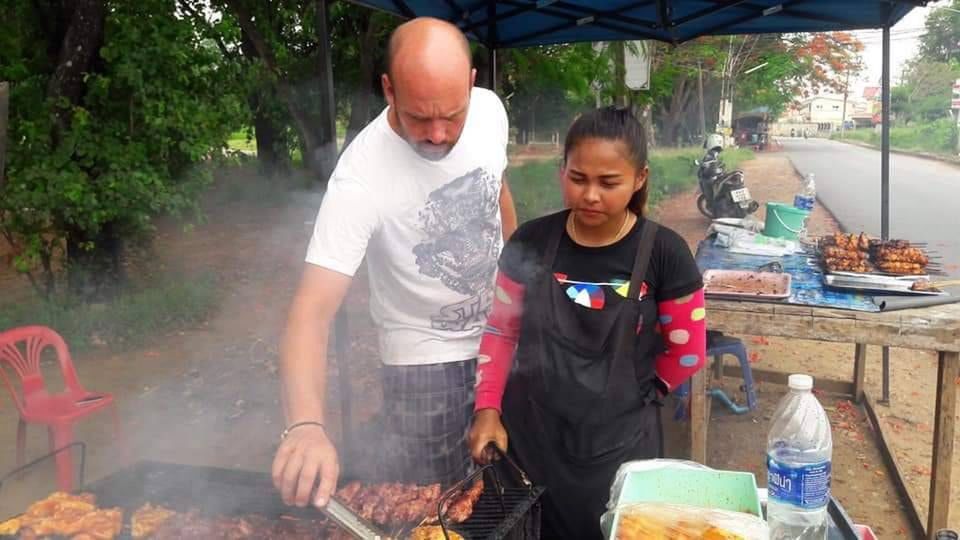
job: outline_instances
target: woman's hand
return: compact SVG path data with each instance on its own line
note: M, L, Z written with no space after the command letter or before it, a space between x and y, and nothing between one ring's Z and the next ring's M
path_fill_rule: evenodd
M490 443L494 443L501 451L506 452L508 443L507 433L501 421L499 412L495 409L483 409L476 412L470 432L468 442L472 457L477 463L487 464L495 457L486 449Z

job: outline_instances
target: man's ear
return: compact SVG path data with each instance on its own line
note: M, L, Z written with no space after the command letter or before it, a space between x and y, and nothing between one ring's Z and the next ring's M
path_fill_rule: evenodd
M395 97L395 93L394 88L388 74L384 73L381 77L381 83L384 96L388 104L392 108L394 108Z

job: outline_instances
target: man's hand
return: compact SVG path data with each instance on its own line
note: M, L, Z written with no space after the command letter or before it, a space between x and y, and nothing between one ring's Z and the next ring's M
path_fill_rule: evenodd
M280 492L284 504L304 507L311 503L319 508L325 506L334 492L339 474L339 464L336 450L321 426L301 426L291 431L281 444L273 462L272 477L275 486ZM312 501L311 496L314 486L320 482Z
M483 409L475 413L473 424L470 431L468 440L472 457L479 464L488 464L494 456L486 451L488 444L492 442L502 451L507 451L508 438L507 433L501 421L499 412L495 409Z
M281 350L281 376L285 417L289 425L299 422L323 422L326 387L327 353L330 324L350 284L351 277L307 263L300 286L293 300ZM335 488L339 470L337 452L321 425L302 425L290 431L279 447L273 465L273 480L285 503L304 506L311 502L318 506L325 506ZM311 501L311 492L319 481L319 488Z

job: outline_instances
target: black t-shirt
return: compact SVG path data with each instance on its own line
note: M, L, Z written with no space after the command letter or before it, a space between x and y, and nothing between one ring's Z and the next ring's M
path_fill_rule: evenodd
M624 238L613 244L601 247L588 247L575 244L566 231L562 233L553 267L549 270L563 283L567 285L567 293L571 300L586 307L602 310L605 294L626 295L642 229L647 220L640 218ZM692 293L703 287L701 274L686 242L675 232L661 225L656 235L649 265L644 280L644 296L652 294L658 302L675 299ZM508 277L527 286L541 274L543 256L552 232L559 228L564 228L568 211L564 211L529 221L519 227L504 248L500 261L500 268ZM639 294L630 294L634 299Z

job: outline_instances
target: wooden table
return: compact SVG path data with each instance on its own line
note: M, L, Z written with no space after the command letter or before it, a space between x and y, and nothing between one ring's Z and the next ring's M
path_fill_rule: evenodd
M871 313L791 305L721 300L708 300L707 308L709 328L731 334L780 337L857 344L851 382L817 380L817 386L825 390L851 393L857 402L864 402L879 435L886 459L903 496L907 493L894 455L887 448L885 437L873 409L872 402L864 389L866 347L870 345L936 351L939 357L934 428L929 509L926 524L927 537L931 539L936 530L947 527L950 493L958 381L960 377L960 304L878 313ZM704 369L693 377L691 385L691 458L705 464L710 401L706 394L710 370ZM777 380L785 384L787 375L766 373L754 370L754 380ZM911 499L907 506L914 528L923 529L923 523Z

